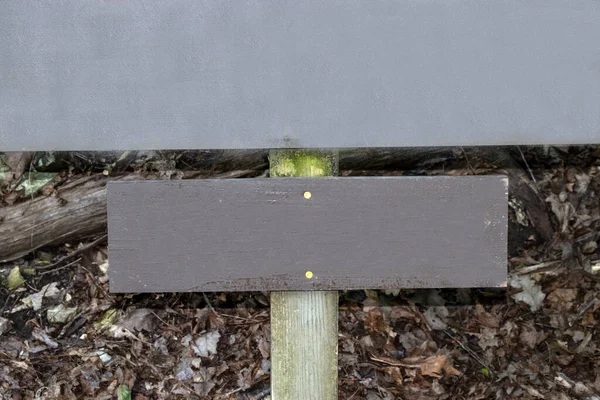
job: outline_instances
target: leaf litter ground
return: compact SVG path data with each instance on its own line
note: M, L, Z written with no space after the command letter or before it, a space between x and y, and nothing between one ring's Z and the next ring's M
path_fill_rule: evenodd
M456 149L450 158L437 159L410 170L341 170L343 176L374 175L460 175L508 172L511 179L522 183L511 188L509 207L510 216L509 281L508 289L355 291L340 293L339 331L339 399L600 399L600 334L597 323L600 316L600 258L597 244L600 237L600 150L593 147L560 149L534 149L523 154L505 171L503 162L482 154L476 149ZM5 273L0 318L0 398L5 399L218 399L269 399L270 348L269 305L267 293L204 293L110 295L107 276L108 262L105 242L101 238L83 243L66 243L2 266ZM12 156L12 163L23 171L23 157ZM54 268L55 262L70 254L74 256ZM50 264L52 269L35 269Z

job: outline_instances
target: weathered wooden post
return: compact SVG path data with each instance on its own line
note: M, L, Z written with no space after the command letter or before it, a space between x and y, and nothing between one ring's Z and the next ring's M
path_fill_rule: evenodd
M273 400L302 399L337 400L338 308L338 291L277 291L271 293L271 363L272 367L271 382L271 392ZM321 177L337 175L338 159L336 152L312 150L273 150L270 155L270 177ZM311 268L305 272L306 279L314 279L315 270ZM303 195L307 201L311 201L312 195L309 186Z

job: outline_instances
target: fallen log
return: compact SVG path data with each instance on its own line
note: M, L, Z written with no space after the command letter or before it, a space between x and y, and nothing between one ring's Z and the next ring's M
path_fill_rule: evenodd
M0 262L6 262L21 257L42 246L67 242L71 239L85 237L106 231L106 187L107 177L101 174L95 174L67 181L53 196L40 196L8 207L0 208Z

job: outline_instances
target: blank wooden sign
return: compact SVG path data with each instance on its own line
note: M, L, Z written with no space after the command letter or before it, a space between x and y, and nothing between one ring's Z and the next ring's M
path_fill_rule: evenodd
M111 182L108 187L110 287L113 292L248 291L265 290L325 290L371 288L481 287L505 286L506 282L507 214L507 178L500 176L470 176L466 177L420 177L316 178L165 181L129 181Z

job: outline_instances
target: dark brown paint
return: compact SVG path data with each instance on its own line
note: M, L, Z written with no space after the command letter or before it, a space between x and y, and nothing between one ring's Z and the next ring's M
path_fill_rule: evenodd
M237 180L137 181L110 182L108 188L110 287L113 292L235 291L453 287L493 287L506 285L507 217L507 178L502 176L449 177L292 178ZM313 271L312 280L305 277L306 271ZM307 200L303 194L309 190L313 196Z

